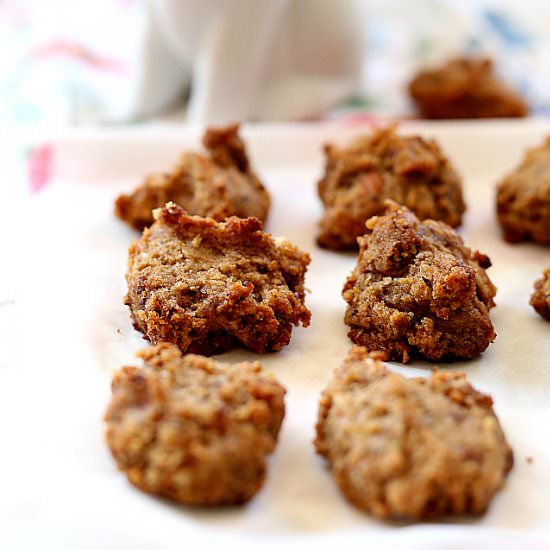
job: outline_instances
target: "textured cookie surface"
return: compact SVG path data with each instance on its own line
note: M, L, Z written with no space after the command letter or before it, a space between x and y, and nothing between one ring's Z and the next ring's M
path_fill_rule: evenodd
M407 362L410 355L417 355L432 360L448 360L472 358L484 351L496 335L489 316L496 290L484 269L490 266L490 258L466 247L458 234L444 223L431 220L420 221L410 210L394 203L388 203L385 215L372 218L367 222L366 234L359 239L360 251L356 266L344 286L343 296L348 305L345 315L345 322L349 327L349 336L353 342L373 350L384 350L392 360Z
M187 213L222 220L230 216L247 217L256 217L264 221L268 214L270 199L266 190L251 168L244 143L239 135L237 124L222 128L213 128L206 131L203 142L208 152L207 155L191 152L184 153L177 164L170 172L153 174L149 177L129 195L124 194L118 197L115 203L115 212L118 217L136 229L141 230L154 222L152 211L171 201L183 208Z
M545 319L550 320L550 267L543 271L543 276L534 283L534 290L531 296L530 303L537 312Z
M409 85L409 93L423 117L433 119L497 118L504 117L526 117L528 110L526 102L519 94L499 79L494 73L492 61L486 58L457 58L436 69L422 71L416 75Z
M506 240L513 243L525 240L533 240L545 245L550 245L550 135L541 146L529 149L523 159L520 165L501 182L497 189L497 214Z
M336 250L357 248L357 237L363 234L365 221L372 216L383 212L384 199L391 199L412 209L420 219L430 218L444 221L454 227L460 225L465 206L463 201L461 179L435 141L424 139L418 136L399 136L393 127L375 130L371 135L359 137L345 149L330 145L325 146L326 162L325 173L318 185L318 192L325 208L317 241L320 246Z
M156 212L157 220L130 248L127 275L128 291L124 302L130 307L135 326L153 343L168 341L177 344L183 351L208 355L224 352L236 344L257 352L278 350L289 343L293 325L309 325L310 313L304 303L304 277L310 258L287 240L277 239L262 231L262 223L256 218L241 219L233 217L224 222L187 215L172 202Z
M240 504L248 501L260 488L266 475L266 457L274 450L284 413L284 388L270 375L263 373L258 363L224 364L202 356L192 355L183 356L177 347L171 344L160 344L139 352L144 362L143 367L124 367L115 373L112 386L112 398L105 415L107 426L106 439L120 470L126 474L130 482L146 492L167 497L186 504L207 505Z
M419 520L438 516L468 513L479 514L486 511L495 493L502 487L513 462L513 455L493 410L491 397L475 390L468 382L464 374L436 372L428 379L409 379L389 371L378 359L384 354L374 352L369 355L364 348L352 348L343 365L336 370L320 401L315 445L318 453L327 458L336 482L350 502L378 518Z

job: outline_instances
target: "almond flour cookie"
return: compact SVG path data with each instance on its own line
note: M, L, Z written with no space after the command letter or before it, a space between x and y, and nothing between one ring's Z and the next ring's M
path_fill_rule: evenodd
M385 215L371 218L366 225L366 234L359 239L360 251L357 264L343 289L343 296L348 305L345 315L345 322L350 328L348 335L354 343L365 346L369 349L386 351L390 359L406 363L413 354L432 360L449 360L473 358L485 350L496 335L489 316L496 290L485 271L490 265L489 257L466 247L458 234L444 223L431 220L421 221L407 208L388 201Z
M525 117L528 112L527 104L519 94L495 76L491 59L484 58L479 59L462 57L451 60L439 68L419 72L409 84L409 94L423 117L430 119L453 119L515 117Z
M293 325L309 326L310 314L304 303L304 276L311 257L285 239L276 239L262 231L262 222L255 218L242 219L233 217L224 222L188 215L172 202L155 211L156 222L144 231L142 237L130 246L127 275L128 291L124 301L130 308L135 326L153 343L168 341L178 345L182 351L208 355L224 352L236 344L259 353L278 350L289 343Z
M349 353L343 365L336 370L320 401L315 445L317 452L328 460L335 480L346 498L356 506L381 519L397 519L420 520L442 516L468 513L481 514L486 511L495 493L503 487L505 479L513 465L513 455L493 410L491 397L475 390L468 382L464 374L459 372L444 373L435 371L430 378L406 378L390 371L378 360L385 354L376 352L368 354L365 348L355 347Z
M172 200L190 214L208 217L218 220L222 220L230 216L247 217L253 216L265 221L269 210L270 200L268 193L250 166L245 146L238 133L238 125L232 125L225 128L214 128L207 130L203 138L203 143L208 151L208 155L191 152L184 153L172 171L150 175L130 196L124 194L118 197L115 203L115 214L135 229L141 230L153 223L152 210L163 206Z
M543 271L543 276L534 283L534 290L531 296L530 303L538 314L539 313L544 319L550 320L550 267Z
M533 240L545 245L550 245L550 135L541 146L532 148L527 151L520 165L501 182L497 189L497 213L506 241L513 243L525 240Z
M357 249L357 236L364 234L364 225L367 219L382 212L384 200L389 198L412 209L420 219L431 218L441 220L454 227L460 225L465 207L463 199L461 179L436 142L416 136L399 136L393 127L375 130L372 134L356 138L348 147L342 148L332 145L325 146L326 164L324 177L318 182L318 192L325 208L317 241L320 246L334 250Z
M187 504L212 506L246 503L261 487L266 475L266 457L274 451L284 414L284 389L271 375L264 373L258 363L225 364L197 355L183 355L175 345L164 343L141 351L138 355L144 360L144 367L124 367L113 375L112 398L105 415L107 426L106 439L119 468L135 486L146 492L162 496Z

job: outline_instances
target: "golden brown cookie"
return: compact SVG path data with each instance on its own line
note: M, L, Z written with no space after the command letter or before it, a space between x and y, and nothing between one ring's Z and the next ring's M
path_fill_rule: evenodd
M514 243L525 240L533 240L544 245L550 245L550 135L542 145L528 150L519 166L507 176L503 180L498 186L496 202L498 219L501 225L505 239L509 242Z
M421 221L406 207L388 201L385 215L371 218L366 225L366 234L359 239L360 251L356 266L344 286L343 296L348 305L345 315L345 322L350 328L348 335L354 343L365 346L369 349L384 350L392 360L407 362L412 354L432 360L449 360L473 358L485 350L496 335L489 316L496 290L484 270L491 265L488 257L465 246L461 238L452 228L441 222L430 220Z
M357 236L363 235L365 221L372 216L383 212L385 199L391 199L412 209L420 219L431 218L441 220L454 227L460 225L465 207L463 199L461 179L436 142L416 136L399 136L393 127L374 130L372 134L359 137L344 149L333 145L325 146L326 163L324 177L318 182L318 192L325 208L317 240L320 246L334 250L357 249Z
M182 351L209 355L225 351L237 344L256 352L276 351L289 343L293 325L309 326L310 314L304 303L304 276L311 258L285 239L277 239L262 231L262 222L255 218L242 219L233 217L224 222L188 215L173 203L155 211L156 221L130 248L127 275L128 291L124 301L130 308L135 326L153 343L164 341L176 343Z
M550 320L550 267L545 269L541 278L534 283L534 290L530 299L530 303L538 314L539 313L544 319Z
M258 363L225 364L197 355L183 355L175 345L163 343L143 350L138 354L144 361L143 367L124 367L113 375L112 398L105 415L107 426L106 439L119 468L135 486L146 492L166 497L187 504L211 506L246 503L260 489L265 478L267 456L273 452L284 415L284 389L271 375L264 373Z
M163 206L172 200L190 214L208 217L218 220L223 220L230 216L247 217L253 216L265 221L268 213L270 202L269 194L251 168L244 143L238 133L239 125L232 125L224 128L212 128L207 130L203 138L203 143L208 151L207 155L191 152L184 153L177 164L170 172L153 174L149 177L129 195L124 194L118 197L115 203L115 215L136 229L141 230L153 223L152 210Z
M473 58L462 57L453 59L437 69L420 71L409 84L409 94L424 118L433 119L499 118L504 117L525 117L529 111L525 101L518 93L503 82L494 74L492 61L487 58Z
M318 453L328 460L335 480L343 493L351 503L378 518L416 520L467 513L480 514L486 511L495 493L501 489L513 463L513 455L493 410L491 397L475 390L460 372L434 372L430 378L406 378L387 369L379 360L384 355L377 352L368 354L365 348L355 347L349 353L343 365L336 370L320 401L315 445Z

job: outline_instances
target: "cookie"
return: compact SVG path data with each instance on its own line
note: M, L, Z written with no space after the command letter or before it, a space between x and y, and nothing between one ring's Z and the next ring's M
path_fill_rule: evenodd
M543 276L534 283L534 290L530 299L530 303L538 314L542 316L545 319L550 320L550 267L543 271Z
M550 245L550 135L542 145L528 150L519 166L503 179L497 188L496 202L498 219L502 229L505 240L511 243L515 243L526 240L532 240L544 245Z
M188 215L172 202L155 212L156 220L130 248L126 279L129 288L124 302L129 306L135 327L152 343L167 341L177 344L182 351L210 355L223 352L234 346L241 346L259 353L278 350L289 343L293 325L308 326L311 315L304 302L305 296L304 277L311 257L284 238L276 239L263 231L261 221L255 218L242 219L233 217L224 222L217 222L212 219Z
M284 414L284 389L271 375L264 373L258 363L245 362L232 365L221 363L205 357L191 354L184 356L175 345L164 343L143 350L138 354L144 361L143 367L124 367L114 374L111 397L105 416L107 426L106 440L119 469L126 474L131 483L145 492L166 497L185 504L210 506L219 505L243 504L252 498L262 486L266 475L266 458L274 451Z
M374 130L372 134L356 138L348 147L342 148L332 145L325 146L326 163L325 174L318 184L318 192L323 204L324 212L320 224L317 242L320 246L335 250L357 249L357 237L364 233L366 220L384 211L384 199L391 199L412 209L420 219L430 218L444 221L454 227L460 225L465 207L463 199L461 178L436 142L417 136L399 136L393 127Z
M344 286L343 296L348 305L345 314L345 322L349 327L348 335L354 343L373 349L386 351L392 360L407 362L411 356L419 356L431 360L452 360L473 358L483 352L496 336L489 314L497 290L484 271L491 265L488 257L465 246L460 236L449 226L441 222L430 220L421 221L406 207L388 201L385 215L371 218L366 225L366 234L359 239L360 250L356 266Z
M154 222L152 211L172 201L179 205L189 214L210 217L219 221L231 216L235 216L244 218L253 216L265 221L270 205L270 197L264 186L251 168L245 145L238 133L238 124L222 128L207 129L202 142L207 150L207 154L188 152L184 153L175 167L169 172L152 174L130 194L123 194L115 200L115 214L132 227L140 231Z
M347 499L357 507L380 519L422 520L446 515L481 514L487 510L495 494L502 488L513 463L513 455L493 409L491 397L474 389L461 372L435 372L428 378L406 378L387 369L379 360L385 354L376 352L368 354L365 348L355 347L349 353L343 365L336 370L320 401L315 445L317 452L328 460L334 479Z
M488 58L476 58L460 57L451 60L438 68L420 71L409 84L409 93L422 117L430 119L465 119L515 117L525 117L528 113L528 107L521 95L506 84L495 75L492 61Z

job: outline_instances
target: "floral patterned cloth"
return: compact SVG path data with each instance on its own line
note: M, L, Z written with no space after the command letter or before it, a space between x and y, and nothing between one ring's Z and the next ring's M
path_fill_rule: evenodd
M40 125L66 126L112 122L136 123L128 107L135 100L135 82L140 76L144 32L147 22L146 0L101 0L97 2L80 2L72 0L0 0L0 123L25 127ZM524 93L536 115L550 115L550 98L546 91L550 86L550 42L544 24L550 20L550 3L543 0L530 0L528 12L524 11L526 3L512 0L489 1L485 0L366 0L361 3L368 36L361 89L355 95L325 112L320 118L347 118L358 115L379 116L410 116L413 111L403 90L412 73L423 64L437 61L459 52L491 54L496 60L499 72ZM183 120L180 109L171 119Z

